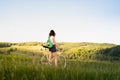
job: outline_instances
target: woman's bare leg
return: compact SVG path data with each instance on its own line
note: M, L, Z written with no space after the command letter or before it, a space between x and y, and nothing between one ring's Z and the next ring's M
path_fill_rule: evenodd
M52 51L51 53L50 51L48 61L51 62L52 55Z
M55 60L55 66L58 66L58 53L56 52L54 52Z

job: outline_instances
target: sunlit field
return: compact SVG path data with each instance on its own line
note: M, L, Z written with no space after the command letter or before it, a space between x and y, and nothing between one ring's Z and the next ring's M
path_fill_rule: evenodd
M2 45L0 48L0 80L120 80L120 70L119 55L117 55L117 51L118 52L116 48L117 45L111 44L101 44L83 43L60 43L60 48L59 46L62 56L63 54L66 58L66 62L67 64L65 68L63 68L47 65L49 64L43 65L39 63L38 63L42 56L45 52L43 47L40 45L43 43L36 43L38 42L34 43L19 43L14 44L6 43L4 43L8 45L4 46L3 47L3 42ZM116 51L115 55L112 54L113 50ZM100 54L98 53L102 52L102 54ZM112 49L112 51L110 50L108 49ZM120 48L118 47L117 47L118 49ZM117 56L117 57L115 56L116 54ZM115 50L114 48L115 46ZM96 53L95 51L96 49Z

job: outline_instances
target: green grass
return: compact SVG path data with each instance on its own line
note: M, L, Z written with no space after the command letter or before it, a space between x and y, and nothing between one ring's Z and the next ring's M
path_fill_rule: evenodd
M1 47L0 48L0 80L120 80L120 67L119 59L115 59L113 58L119 57L120 46L119 46L112 44L106 44L88 43L59 43L62 55L65 55L67 58L67 64L66 68L62 68L48 65L42 65L37 63L39 62L35 61L41 58L41 57L35 55L40 55L46 52L44 51L43 47L39 44L43 44L41 43L31 42L29 43L17 43L13 44L9 43L0 43ZM114 59L110 60L108 60L112 58Z
M67 59L67 67L65 68L61 68L53 66L37 64L34 64L32 63L33 57L22 55L18 56L14 55L0 55L0 80L120 80L120 63L118 62L113 62L103 61L105 62L97 61L86 62L80 61L68 61Z

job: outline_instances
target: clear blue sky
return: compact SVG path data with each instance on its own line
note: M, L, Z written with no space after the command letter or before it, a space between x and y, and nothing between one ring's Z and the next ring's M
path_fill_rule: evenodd
M46 41L48 34L51 29L54 29L56 32L56 39L57 41L68 42L90 42L107 43L111 43L120 44L120 0L0 0L0 42L20 42L33 41L37 41L41 42L42 41Z

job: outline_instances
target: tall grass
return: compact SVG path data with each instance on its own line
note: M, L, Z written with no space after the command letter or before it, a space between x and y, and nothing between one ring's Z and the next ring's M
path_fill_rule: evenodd
M9 46L5 46L6 44L5 42L4 47L2 42L2 46L0 49L0 80L120 80L120 63L116 61L112 61L112 62L108 60L98 61L97 59L104 57L102 56L105 55L105 57L107 52L110 53L111 56L116 50L119 54L119 46L114 48L115 45L111 44L101 44L83 43L60 43L61 50L63 55L65 55L67 58L67 64L66 68L62 68L48 65L43 65L38 63L36 60L38 60L42 57L37 56L41 53L44 53L44 51L40 45L34 42L32 43L26 43L12 44ZM87 61L86 59L91 57L89 56L93 56L90 58L95 58L90 60L88 59ZM104 51L104 54L103 53ZM109 59L109 56L108 57Z
M52 66L47 65L35 64L32 63L33 57L22 56L4 55L0 55L0 80L120 80L120 63L118 62L97 62L99 61L92 62L74 61L67 61L67 67L65 68L59 68L59 65L58 67Z

